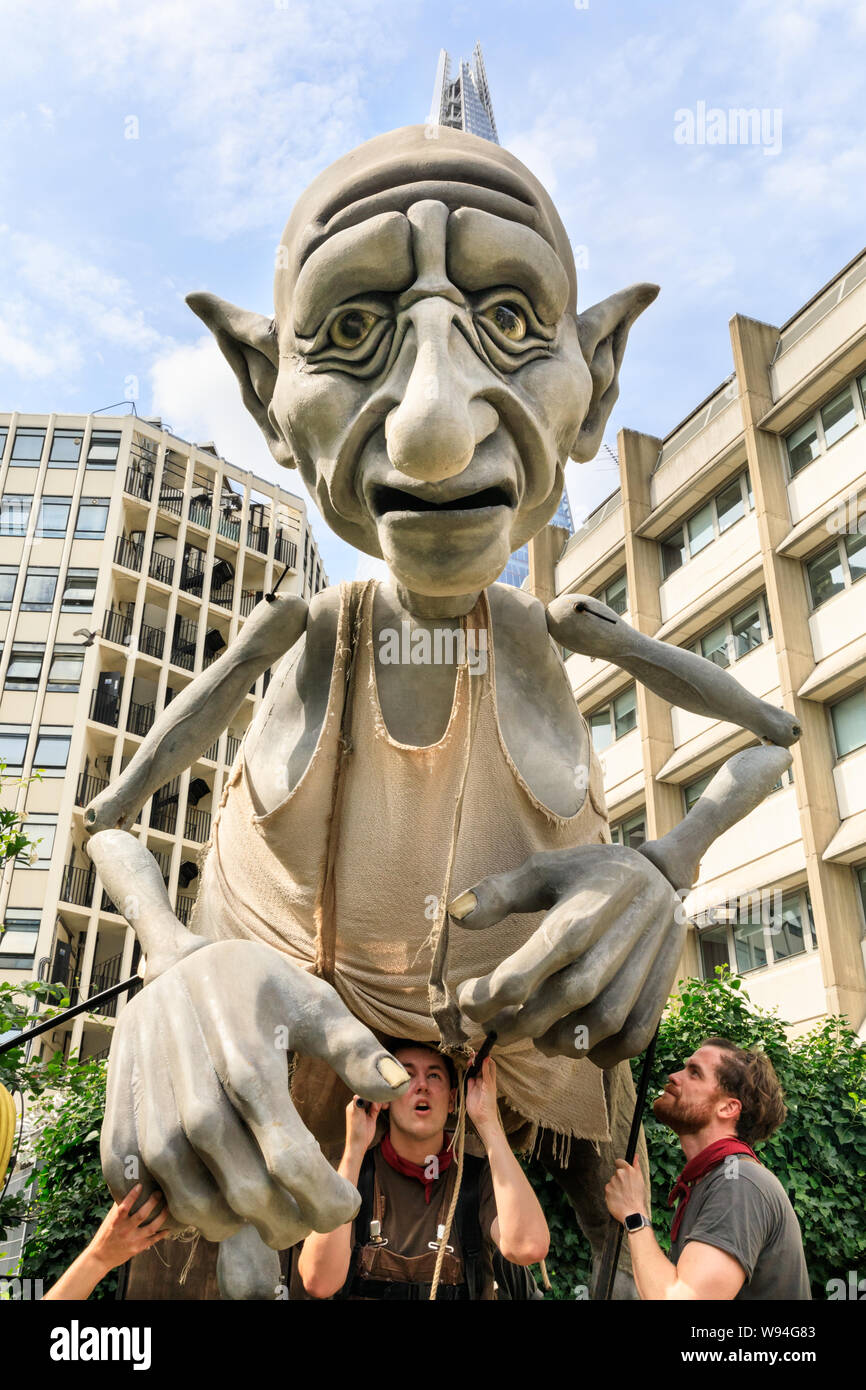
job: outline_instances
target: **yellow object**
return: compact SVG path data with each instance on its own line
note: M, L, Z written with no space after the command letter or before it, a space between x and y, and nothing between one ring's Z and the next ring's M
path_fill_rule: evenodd
M0 1186L5 1181L5 1177L12 1151L17 1124L17 1115L13 1097L7 1089L0 1082Z

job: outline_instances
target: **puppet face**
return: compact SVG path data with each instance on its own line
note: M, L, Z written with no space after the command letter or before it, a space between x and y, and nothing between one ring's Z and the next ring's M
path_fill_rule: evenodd
M439 200L420 200L403 212L381 213L335 234L315 250L298 273L285 321L279 323L279 370L270 414L274 427L287 435L299 467L331 527L346 540L372 555L382 555L397 579L414 591L431 595L463 594L496 580L511 554L553 516L562 493L565 461L592 394L591 378L579 346L574 316L566 313L570 284L556 252L535 231L475 207L451 210Z

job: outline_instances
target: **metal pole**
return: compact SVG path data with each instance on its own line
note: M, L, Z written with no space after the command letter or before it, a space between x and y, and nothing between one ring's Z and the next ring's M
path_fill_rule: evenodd
M12 1038L0 1043L0 1054L57 1027L57 1026L82 1013L95 1011L100 1005L109 1001L139 981L140 977L136 974L128 979L115 984L104 991L32 1027L22 1031Z

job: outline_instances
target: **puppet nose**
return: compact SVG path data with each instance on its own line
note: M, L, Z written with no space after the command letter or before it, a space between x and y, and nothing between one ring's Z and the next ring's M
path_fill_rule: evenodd
M385 423L387 452L391 463L402 472L419 480L438 481L461 473L472 459L477 445L497 427L499 416L487 401L472 397L465 366L462 370L454 358L454 348L463 342L459 333L451 333L455 306L442 299L418 303L411 312L415 326L417 345L415 361L401 404L389 413Z

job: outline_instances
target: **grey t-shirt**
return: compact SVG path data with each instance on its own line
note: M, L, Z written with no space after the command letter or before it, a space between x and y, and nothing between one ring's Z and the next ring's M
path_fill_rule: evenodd
M731 1159L719 1164L693 1186L676 1239L671 1248L671 1259L677 1263L687 1242L698 1241L723 1250L735 1258L745 1272L746 1280L736 1296L736 1300L809 1300L811 1296L799 1222L781 1182L764 1166L739 1154L735 1164Z

